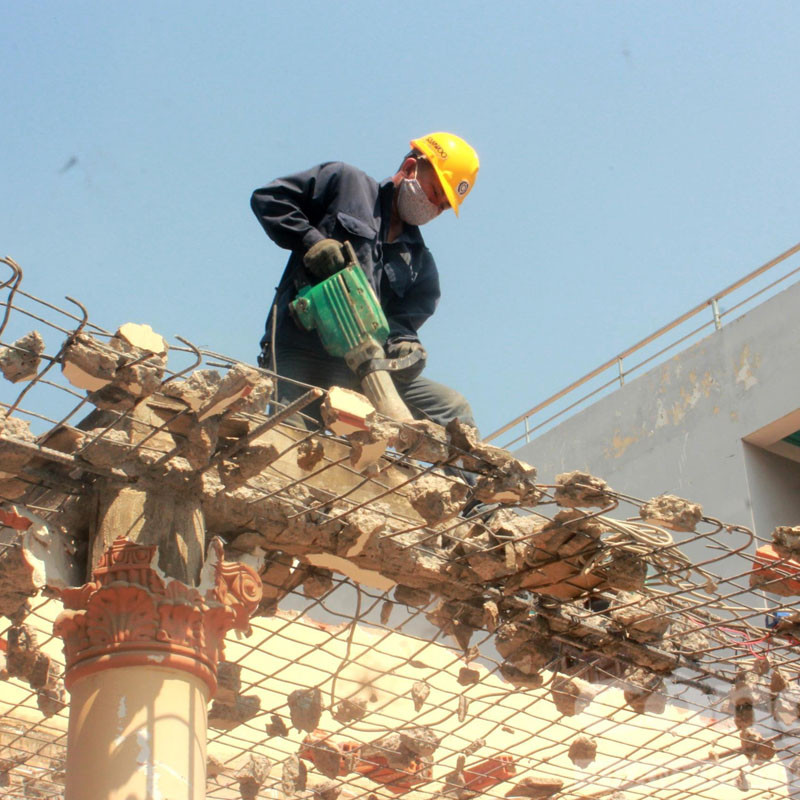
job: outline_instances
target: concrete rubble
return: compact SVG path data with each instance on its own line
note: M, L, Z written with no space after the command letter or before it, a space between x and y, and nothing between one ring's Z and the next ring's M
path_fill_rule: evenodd
M615 498L609 493L610 489L606 481L581 471L577 470L556 475L556 486L553 498L558 505L567 508L604 508L615 504Z
M800 526L793 527L785 526L777 526L772 533L772 538L773 546L778 555L784 558L800 560Z
M645 521L678 532L694 532L698 523L702 520L703 514L702 506L673 495L666 494L652 498L641 506L639 510L640 517Z
M292 724L296 729L310 732L315 730L318 726L323 709L322 696L320 689L316 687L308 689L298 689L288 695L287 702L290 712Z
M571 741L568 753L570 760L577 766L584 769L595 760L598 748L596 740L586 735L578 735Z
M13 383L17 383L22 381L31 380L37 375L41 361L41 357L45 349L45 344L40 334L34 330L18 339L10 346L0 346L0 369L5 379Z
M524 778L505 794L505 797L510 798L522 797L537 800L540 798L549 798L561 791L564 782L561 779L533 777Z
M430 688L426 682L418 681L412 685L411 694L415 710L417 712L421 710L430 693Z
M305 791L307 784L307 768L304 762L299 758L297 754L292 754L284 760L281 773L281 789L285 797L293 797L301 792Z
M266 757L250 753L246 761L237 770L233 778L238 782L240 795L243 800L255 800L271 771L271 762Z

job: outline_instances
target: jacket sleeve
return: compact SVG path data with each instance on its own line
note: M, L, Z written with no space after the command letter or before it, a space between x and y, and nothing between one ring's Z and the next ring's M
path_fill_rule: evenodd
M255 191L251 198L251 208L268 236L280 247L296 251L303 252L324 237L316 228L326 209L338 191L341 164L334 162L320 165L311 169L278 179Z
M435 312L440 296L440 287L438 273L433 257L425 248L422 253L420 269L416 279L402 297L394 295L385 303L384 308L390 328L388 343L400 341L419 341L417 331L428 318Z

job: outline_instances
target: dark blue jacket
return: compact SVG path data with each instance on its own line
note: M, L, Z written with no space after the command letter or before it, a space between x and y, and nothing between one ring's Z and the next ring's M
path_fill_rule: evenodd
M438 272L432 255L425 245L418 227L405 225L400 236L393 243L387 243L394 186L390 179L379 183L358 169L341 162L329 162L272 182L252 194L251 207L269 237L279 246L292 251L278 287L275 301L277 310L276 337L278 347L287 346L318 350L321 346L316 333L301 330L292 320L287 307L301 287L317 281L303 266L303 254L315 243L324 238L351 242L361 265L379 300L390 324L389 341L418 340L417 331L426 319L433 314L440 296ZM268 317L262 348L268 345L271 335L271 321Z

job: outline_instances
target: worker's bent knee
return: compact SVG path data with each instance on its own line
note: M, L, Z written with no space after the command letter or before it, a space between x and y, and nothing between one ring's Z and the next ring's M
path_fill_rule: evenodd
M454 419L459 418L463 423L476 427L473 412L469 403L461 393L443 384L421 377L404 386L398 385L398 389L412 412L417 416L426 417L441 425L445 426Z

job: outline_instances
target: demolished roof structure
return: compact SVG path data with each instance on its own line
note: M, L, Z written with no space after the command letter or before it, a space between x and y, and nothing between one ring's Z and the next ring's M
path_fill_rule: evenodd
M797 613L790 598L800 592L798 531L782 527L771 542L758 542L750 530L718 521L696 504L675 496L635 499L578 470L558 476L555 485L538 484L534 467L483 441L457 420L445 429L428 422L398 423L380 417L355 393L311 388L285 409L274 401L275 375L180 340L172 346L146 325L125 323L112 333L93 324L80 304L72 312L24 293L19 266L7 258L0 361L4 382L0 444L0 677L0 797L63 797L68 696L62 679L74 664L54 635L76 619L76 610L112 549L153 560L154 572L201 588L215 547L218 558L256 570L261 586L254 617L240 617L211 680L206 796L434 797L629 797L700 798L788 796L798 758ZM303 413L322 398L323 425ZM196 595L211 606L218 594ZM166 579L151 591L170 592Z

